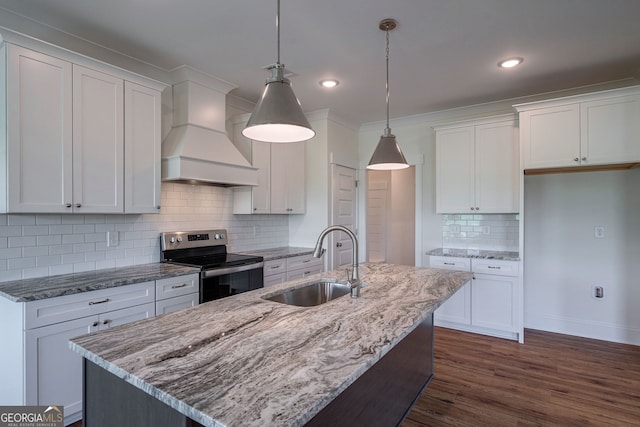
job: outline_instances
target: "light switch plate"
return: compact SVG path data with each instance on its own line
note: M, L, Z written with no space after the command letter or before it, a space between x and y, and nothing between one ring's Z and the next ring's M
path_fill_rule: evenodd
M605 228L601 226L596 226L594 230L594 237L598 239L601 239L605 237Z

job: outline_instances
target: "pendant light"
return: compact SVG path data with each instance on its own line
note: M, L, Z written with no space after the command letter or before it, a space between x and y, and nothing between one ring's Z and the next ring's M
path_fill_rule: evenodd
M395 135L392 134L389 125L389 32L397 27L397 22L393 19L388 18L383 20L379 24L379 29L386 31L386 113L387 117L385 129L372 156L367 168L371 170L392 170L408 168L409 166L397 142Z
M277 62L268 68L272 71L272 76L266 80L264 91L242 133L246 137L253 140L277 143L300 142L312 138L315 134L302 110L300 103L293 91L289 79L285 78L285 65L280 63L280 0L277 0L276 28L277 32Z

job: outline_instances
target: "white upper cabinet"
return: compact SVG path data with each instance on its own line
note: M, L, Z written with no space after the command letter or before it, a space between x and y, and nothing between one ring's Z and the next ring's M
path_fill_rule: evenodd
M258 185L254 187L242 187L234 188L234 214L305 214L306 203L305 176L305 143L270 143L255 141L251 141L251 148L252 166L258 169Z
M507 213L518 212L519 204L519 180L518 141L514 116L508 115L435 127L436 133L436 212L441 213Z
M160 209L161 163L161 95L160 91L130 82L125 81L124 92L124 112L125 116L124 125L124 205L126 213L158 213Z
M0 69L6 72L6 105L6 136L0 144L6 145L6 159L2 162L7 168L6 182L0 186L2 211L21 212L71 212L72 196L72 63L8 44L4 44L2 59L7 61ZM5 150L0 150L1 157Z
M89 213L124 213L123 183L124 175L124 130L123 123L124 113L123 92L124 80L90 69L74 65L73 70L73 199L66 202L73 203L74 212ZM44 175L40 180L45 180Z
M640 162L640 89L635 87L607 91L552 100L516 105L520 118L520 137L522 144L523 169L537 169L579 167Z
M140 77L140 82L150 82L148 87L126 81L117 70L85 58L77 58L82 66L66 60L73 53L59 52L64 59L5 42L0 53L0 74L6 74L6 79L0 79L0 95L5 101L0 109L0 167L6 168L6 174L0 174L0 212L25 213L151 213L159 211L160 183L160 84ZM55 48L47 46L42 50L58 52ZM6 124L6 132L1 131ZM129 79L129 74L122 72Z
M271 144L271 213L301 214L305 213L305 142L300 143Z

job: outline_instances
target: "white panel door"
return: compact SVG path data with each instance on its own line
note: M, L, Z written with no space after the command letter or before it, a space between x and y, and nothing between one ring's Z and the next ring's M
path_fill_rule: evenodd
M125 82L124 91L124 111L125 115L124 126L124 169L125 173L124 180L124 209L126 213L160 213L161 157L161 93L157 90L129 82Z
M518 297L518 277L488 275L484 274L475 274L472 281L471 300L471 308L472 324L475 326L505 331L517 331L517 325L516 312Z
M123 84L123 80L101 72L73 65L73 176L74 212L87 213L124 213L123 179L124 175Z
M356 170L351 168L333 164L332 169L332 225L341 225L347 227L357 235L356 218ZM342 266L347 266L352 265L353 257L353 245L351 240L347 234L342 232L334 232L329 235L328 248L329 270L337 269Z
M72 64L52 57L9 44L5 44L8 51L7 86L7 129L8 201L7 212L71 212L72 194Z
M366 234L368 261L373 262L386 262L387 221L388 215L388 183L385 181L369 181L367 193L367 223Z

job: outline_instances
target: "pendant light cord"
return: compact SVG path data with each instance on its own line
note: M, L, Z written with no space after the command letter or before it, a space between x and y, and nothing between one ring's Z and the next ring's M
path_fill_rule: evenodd
M280 64L280 0L277 0L277 8L276 19L277 41L277 60L276 65L279 66Z
M386 30L386 114L387 118L386 123L386 128L385 132L390 135L389 116L389 51L390 53L389 44L389 28L387 25Z

